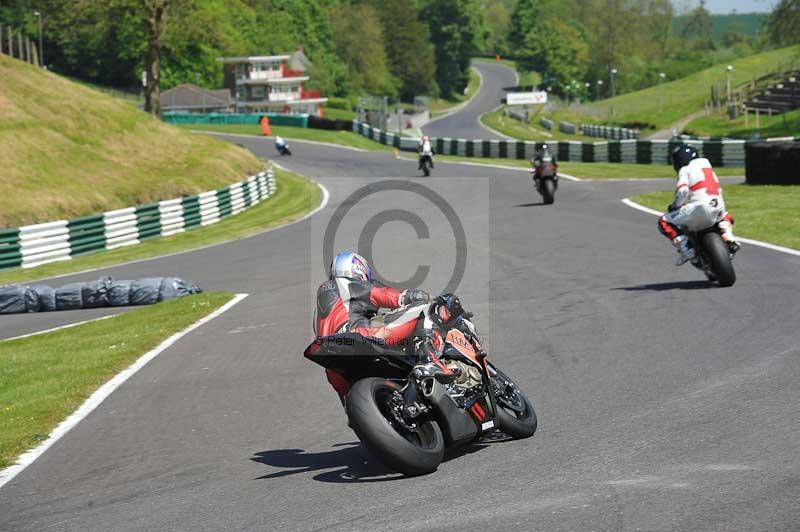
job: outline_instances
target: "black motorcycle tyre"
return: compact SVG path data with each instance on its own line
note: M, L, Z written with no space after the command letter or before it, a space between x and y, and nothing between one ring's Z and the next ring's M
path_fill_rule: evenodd
M709 232L702 235L702 245L710 263L710 267L720 286L725 287L731 286L735 283L736 277L727 247L719 234L715 232Z
M534 408L531 402L512 380L504 373L496 367L492 365L492 367L499 377L515 385L518 396L522 401L525 408L525 413L524 417L520 418L511 413L502 406L502 398L496 397L498 416L498 429L514 439L522 439L530 437L535 433L538 427L538 419Z
M553 179L542 179L541 192L544 204L554 204L555 185Z
M359 380L351 388L346 399L346 411L352 427L369 451L382 463L393 470L408 476L417 476L434 472L443 459L445 447L443 435L439 426L435 421L430 420L419 424L418 443L412 443L392 426L378 404L379 396L401 389L396 383L379 378L372 377Z

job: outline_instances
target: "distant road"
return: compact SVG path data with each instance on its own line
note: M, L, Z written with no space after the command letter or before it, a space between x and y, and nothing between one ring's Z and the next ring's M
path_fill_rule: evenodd
M518 82L518 76L514 70L501 64L481 63L476 63L472 65L480 73L483 79L479 92L465 107L454 113L432 121L422 128L424 133L435 137L444 137L474 139L503 139L508 137L496 134L482 125L480 121L480 116L495 109L501 105L501 100L505 95L504 87L515 87Z

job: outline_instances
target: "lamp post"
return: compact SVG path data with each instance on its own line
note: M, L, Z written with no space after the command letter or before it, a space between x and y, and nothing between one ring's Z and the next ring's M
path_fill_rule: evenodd
M603 80L597 80L596 93L596 100L599 100L600 98L600 91L603 84Z
M659 76L659 92L660 105L659 107L660 109L659 114L663 113L663 82L666 76L666 74L660 71Z
M728 105L730 105L731 97L732 97L731 88L731 76L733 68L733 66L732 65L728 65L726 69L727 71L727 101Z
M38 26L39 48L39 60L41 68L45 68L44 57L43 45L42 34L42 16L40 11L36 10L34 13L38 18Z
M615 97L615 81L614 77L618 72L616 68L612 68L610 71L610 81L612 98Z
M586 99L590 99L591 92L590 89L591 84L589 82L585 82L585 88L586 96L585 94Z

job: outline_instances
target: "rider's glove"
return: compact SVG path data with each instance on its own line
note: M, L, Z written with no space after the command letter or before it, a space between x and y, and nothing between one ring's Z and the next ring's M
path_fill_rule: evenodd
M400 302L402 306L423 303L429 303L431 299L429 294L423 290L415 289L410 290L406 290L402 293Z

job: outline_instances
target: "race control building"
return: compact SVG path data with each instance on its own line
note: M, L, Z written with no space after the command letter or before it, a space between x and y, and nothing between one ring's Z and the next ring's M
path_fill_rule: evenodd
M327 102L327 98L323 98L319 90L309 90L303 86L310 78L306 74L310 62L301 49L291 54L266 56L226 57L217 59L223 63L224 75L224 87L229 90L235 102L235 111L241 113L253 113L266 112L292 114L308 114L322 116L323 104Z

